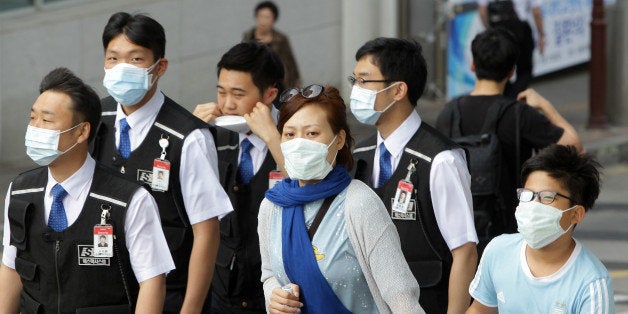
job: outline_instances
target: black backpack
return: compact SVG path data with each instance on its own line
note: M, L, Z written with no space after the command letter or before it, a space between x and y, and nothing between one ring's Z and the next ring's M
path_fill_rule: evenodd
M501 144L497 134L497 125L503 114L509 107L517 103L514 99L506 104L502 102L495 102L489 108L485 117L481 133L462 136L460 125L461 125L460 98L455 101L450 103L453 118L449 134L451 139L467 151L469 159L469 169L471 176L471 190L473 201L474 220L479 242L478 247L479 255L493 237L503 233L508 223L509 215L512 211L508 207L505 199L500 191L500 180L502 173L503 162L502 157ZM516 117L516 156L520 156L519 113Z
M518 17L514 8L514 3L510 0L496 0L488 3L487 7L488 15L488 22L491 27L501 26L507 23L517 22L520 21Z

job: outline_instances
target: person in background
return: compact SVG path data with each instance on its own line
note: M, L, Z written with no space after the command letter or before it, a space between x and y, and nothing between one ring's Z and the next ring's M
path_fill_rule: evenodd
M613 283L606 268L597 257L573 237L574 230L593 206L600 192L599 164L589 154L580 154L576 147L552 144L525 162L522 171L523 188L516 189L520 203L515 212L519 233L499 235L489 243L481 259L476 275L468 290L475 300L466 313L508 313L525 311L531 313L615 313Z
M169 313L209 311L209 305L206 299L214 270L215 259L219 244L219 218L234 210L218 179L218 163L214 141L207 124L195 117L187 110L165 95L158 87L159 80L166 72L169 64L165 54L165 33L163 27L155 20L145 15L120 12L112 15L103 31L104 64L105 74L103 83L110 96L102 100L103 116L92 151L94 157L108 166L112 167L128 178L150 186L150 192L158 203L163 229L177 268L167 276L167 293L163 311ZM162 181L156 174L160 171L164 172Z
M165 292L165 275L175 268L160 224L156 202L144 188L97 163L88 153L88 142L93 140L101 112L100 102L96 93L79 78L66 68L57 68L48 73L40 84L40 95L32 106L25 141L27 155L41 167L22 173L12 181L5 200L2 266L0 268L0 313L161 313ZM108 248L94 243L95 227L108 227L114 248ZM95 256L95 250L104 251L104 256Z
M464 150L423 121L415 109L426 83L427 69L420 45L415 42L396 38L378 38L365 43L356 53L357 63L349 80L352 85L351 100L350 104L353 115L362 123L376 126L377 131L359 144L352 153L356 161L355 178L364 182L374 189L385 205L399 233L404 256L421 287L421 304L427 313L459 313L468 307L470 300L467 288L473 277L477 263L476 245L478 241L474 225L470 187L470 177ZM394 201L398 190L408 190L409 205L400 211L395 210Z
M574 145L580 152L583 148L578 134L572 125L560 115L550 102L531 88L519 93L517 101L502 95L508 80L513 74L518 53L516 39L507 31L497 28L492 28L476 35L471 45L472 59L471 69L476 75L475 87L470 94L455 99L446 104L437 119L436 128L448 137L453 137L456 106L460 113L460 131L462 136L482 133L485 121L492 110L497 112L495 130L490 130L497 134L501 151L501 166L499 180L499 194L500 200L495 206L496 210L488 215L492 217L488 236L482 232L481 247L485 246L492 238L503 233L514 233L517 229L514 210L518 203L516 188L520 187L519 173L523 162L532 156L533 150L544 148L551 144ZM480 200L495 203L496 199Z
M397 232L378 196L362 182L351 179L348 172L353 164L351 149L353 141L346 118L346 107L336 88L311 85L302 90L296 89L286 90L280 98L281 106L278 125L281 135L281 145L286 171L290 178L284 180L268 191L260 207L258 229L262 262L262 278L268 311L272 313L294 313L302 310L309 313L424 313L419 304L419 287L403 257Z
M542 55L545 50L546 38L543 23L542 8L543 0L511 0L505 1L501 0L477 0L479 16L485 28L503 28L513 32L517 39L517 45L519 52L519 57L516 64L516 81L513 83L508 82L504 94L510 98L514 98L521 92L527 89L533 76L533 51L535 47L535 43L529 21L533 18L537 32L537 36L536 45ZM512 16L512 18L503 18L498 21L491 21L490 17L489 6L498 2L506 3L510 1L513 12L504 16Z
M301 80L298 68L288 37L274 28L274 23L279 19L279 8L271 1L264 1L257 4L254 11L256 26L243 34L243 41L256 41L269 46L271 50L277 54L283 63L285 75L280 90L286 88L297 87L301 87Z
M283 66L280 60L267 46L254 42L244 42L234 46L226 52L218 63L217 103L213 102L197 105L193 113L205 122L218 124L216 142L218 153L220 179L230 198L234 211L221 219L220 247L218 251L215 273L212 283L212 313L254 312L265 313L264 292L260 281L261 273L261 263L257 230L257 218L260 204L266 191L281 176L272 154L261 136L250 132L251 127L245 118L255 127L259 118L266 121L271 134L277 134L276 125L278 111L273 104L278 95L278 88L283 78ZM223 123L220 119L232 119L239 118L239 123ZM277 135L275 146L278 151L279 139Z

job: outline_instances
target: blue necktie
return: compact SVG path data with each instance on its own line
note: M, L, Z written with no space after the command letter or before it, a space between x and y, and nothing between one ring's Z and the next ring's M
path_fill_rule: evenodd
M241 142L240 147L241 154L240 157L240 162L238 167L237 178L237 182L244 184L248 184L254 174L253 171L253 165L252 158L250 154L250 150L253 146L251 142L247 139L245 139Z
M55 184L52 189L53 200L49 217L48 226L57 232L60 232L67 228L68 224L65 209L63 205L63 200L68 194L61 185Z
M382 142L379 147L380 157L379 162L379 166L380 173L379 171L378 188L383 187L385 183L389 180L392 174L391 165L390 154L386 148L384 142Z
M119 123L120 129L120 140L118 148L120 154L124 159L128 159L129 155L130 157L131 149L130 140L128 132L130 130L130 126L127 122L126 118L122 118Z

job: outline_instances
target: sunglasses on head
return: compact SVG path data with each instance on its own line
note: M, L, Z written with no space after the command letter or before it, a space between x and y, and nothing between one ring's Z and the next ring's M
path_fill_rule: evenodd
M284 103L290 100L295 96L299 94L303 97L307 99L314 98L318 96L324 91L324 87L320 85L316 84L312 84L302 89L293 88L286 90L281 94L279 99L280 103Z

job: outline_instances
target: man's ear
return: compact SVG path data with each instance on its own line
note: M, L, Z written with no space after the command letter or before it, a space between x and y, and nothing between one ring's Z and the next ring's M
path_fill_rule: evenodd
M401 81L395 83L397 84L393 89L395 93L393 99L397 101L399 101L406 97L408 92L408 86L405 82Z
M85 121L83 122L82 122L81 126L77 127L80 131L81 132L77 140L77 143L87 142L89 140L89 136L91 131L91 125L89 122Z
M470 66L470 70L473 72L476 72L476 70L473 59L472 58Z
M571 219L570 224L577 224L581 222L585 216L586 215L586 211L584 207L581 205L577 205L576 207L572 209L573 213Z
M274 86L271 86L265 90L262 96L263 103L267 105L270 105L278 96L278 88Z

